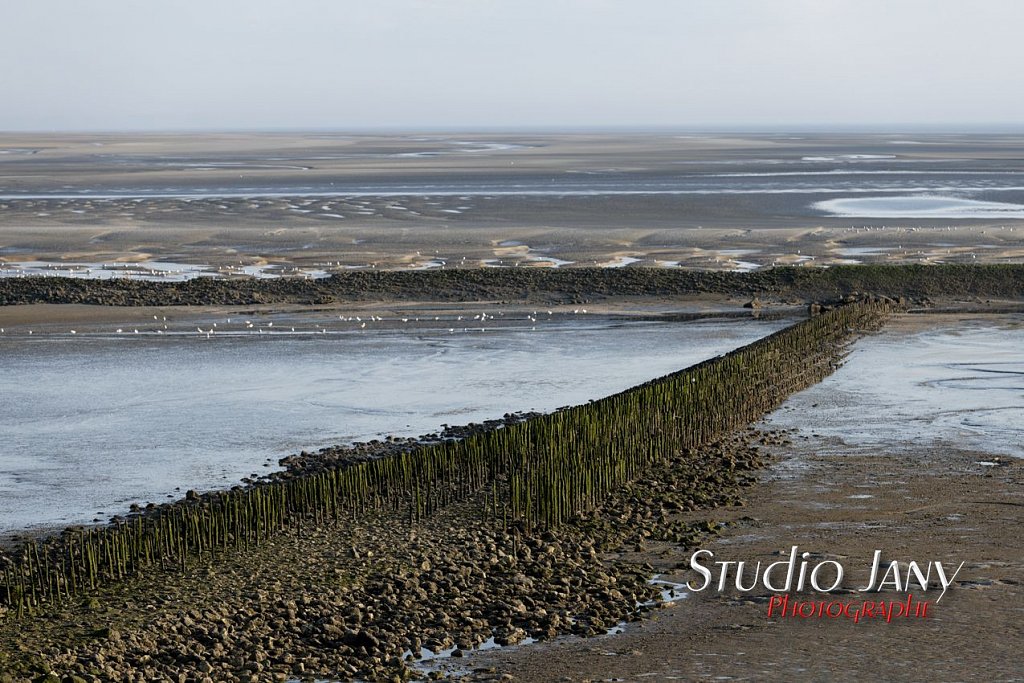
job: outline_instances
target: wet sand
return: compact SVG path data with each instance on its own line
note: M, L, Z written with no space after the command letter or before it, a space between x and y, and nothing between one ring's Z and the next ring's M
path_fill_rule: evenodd
M969 215L836 216L815 204L852 198L923 196L972 197L978 206L1017 205L1024 200L1020 160L1024 142L1011 136L925 136L910 146L899 136L872 135L738 136L623 135L359 136L302 134L0 137L0 223L0 260L9 268L21 262L135 263L153 260L207 266L233 277L249 267L297 268L301 272L333 272L353 268L652 266L742 270L781 264L1020 262L1024 257L1024 222L1015 214Z
M768 618L766 591L693 594L670 609L660 610L650 623L630 626L623 635L532 646L472 658L470 668L490 668L523 681L654 680L822 681L879 679L897 681L959 680L998 681L1019 680L1024 671L1019 656L1024 567L1018 540L1024 505L1020 493L1024 478L1020 461L1012 460L993 468L977 464L991 455L955 453L818 458L805 443L802 455L787 455L770 468L766 481L754 489L743 508L716 510L715 519L730 525L716 541L702 545L721 559L775 562L795 544L804 550L840 560L864 580L875 549L882 549L887 559L966 563L954 586L923 620L913 619L898 622ZM651 557L652 564L680 582L700 578L676 568L690 556L676 548ZM838 595L839 599L863 599L863 595ZM872 499L852 499L870 490Z

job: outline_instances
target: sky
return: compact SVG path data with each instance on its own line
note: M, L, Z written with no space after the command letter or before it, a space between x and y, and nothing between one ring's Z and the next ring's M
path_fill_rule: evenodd
M1019 35L1024 22L1024 2L1013 0L467 0L0 0L0 131L116 130L389 129L743 129L877 127L882 128L1024 126L1024 54Z

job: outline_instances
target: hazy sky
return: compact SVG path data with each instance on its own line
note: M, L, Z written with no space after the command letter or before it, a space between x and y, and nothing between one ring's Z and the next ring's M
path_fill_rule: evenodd
M736 127L822 125L1024 123L1024 52L1020 35L1024 22L1024 2L1017 0L382 0L4 0L0 17L0 130L335 128L626 127Z

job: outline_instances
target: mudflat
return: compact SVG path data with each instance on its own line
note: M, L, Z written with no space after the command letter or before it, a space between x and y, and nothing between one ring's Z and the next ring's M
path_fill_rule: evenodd
M858 587L866 586L875 549L883 549L887 561L941 561L953 569L966 562L941 602L933 602L940 592L935 586L926 593L911 591L915 599L931 601L926 618L863 619L778 616L767 614L771 593L765 590L695 593L619 635L531 646L475 656L470 668L491 668L524 681L645 680L863 680L870 678L899 681L952 680L1018 680L1022 672L1017 650L1023 635L1019 616L1024 607L1019 529L1024 519L1020 489L1024 479L1020 460L1000 461L997 466L982 465L988 454L934 453L816 458L812 446L804 443L797 453L783 456L770 468L764 481L751 491L743 508L722 508L714 514L727 528L714 542L702 544L720 560L770 563L787 559L793 544L817 559L838 559L853 574ZM650 562L670 579L701 584L701 576L679 568L689 562L690 552L676 549L654 554ZM809 603L905 600L905 594L877 593L804 594Z
M79 271L150 261L173 277L186 266L201 265L227 277L255 272L315 274L351 269L464 267L673 266L734 270L789 264L1019 262L1024 257L1022 140L998 135L764 135L580 134L410 135L269 134L0 136L0 262L20 273L34 262L80 264Z

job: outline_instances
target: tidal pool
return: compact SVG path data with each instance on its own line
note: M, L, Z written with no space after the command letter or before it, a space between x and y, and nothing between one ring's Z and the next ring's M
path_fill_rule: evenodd
M0 531L81 523L125 513L131 503L161 502L182 496L187 489L206 490L234 485L246 476L267 473L280 457L295 452L389 435L415 436L437 430L441 424L477 422L520 410L545 411L598 398L741 346L784 326L788 322L747 319L686 322L631 321L591 315L552 320L532 327L508 327L452 334L446 329L391 330L348 334L121 335L105 334L40 334L0 338Z
M835 216L873 218L939 218L962 219L1024 219L1024 205L1014 203L985 201L948 196L922 195L920 196L894 196L847 198L832 199L813 203L813 208Z

